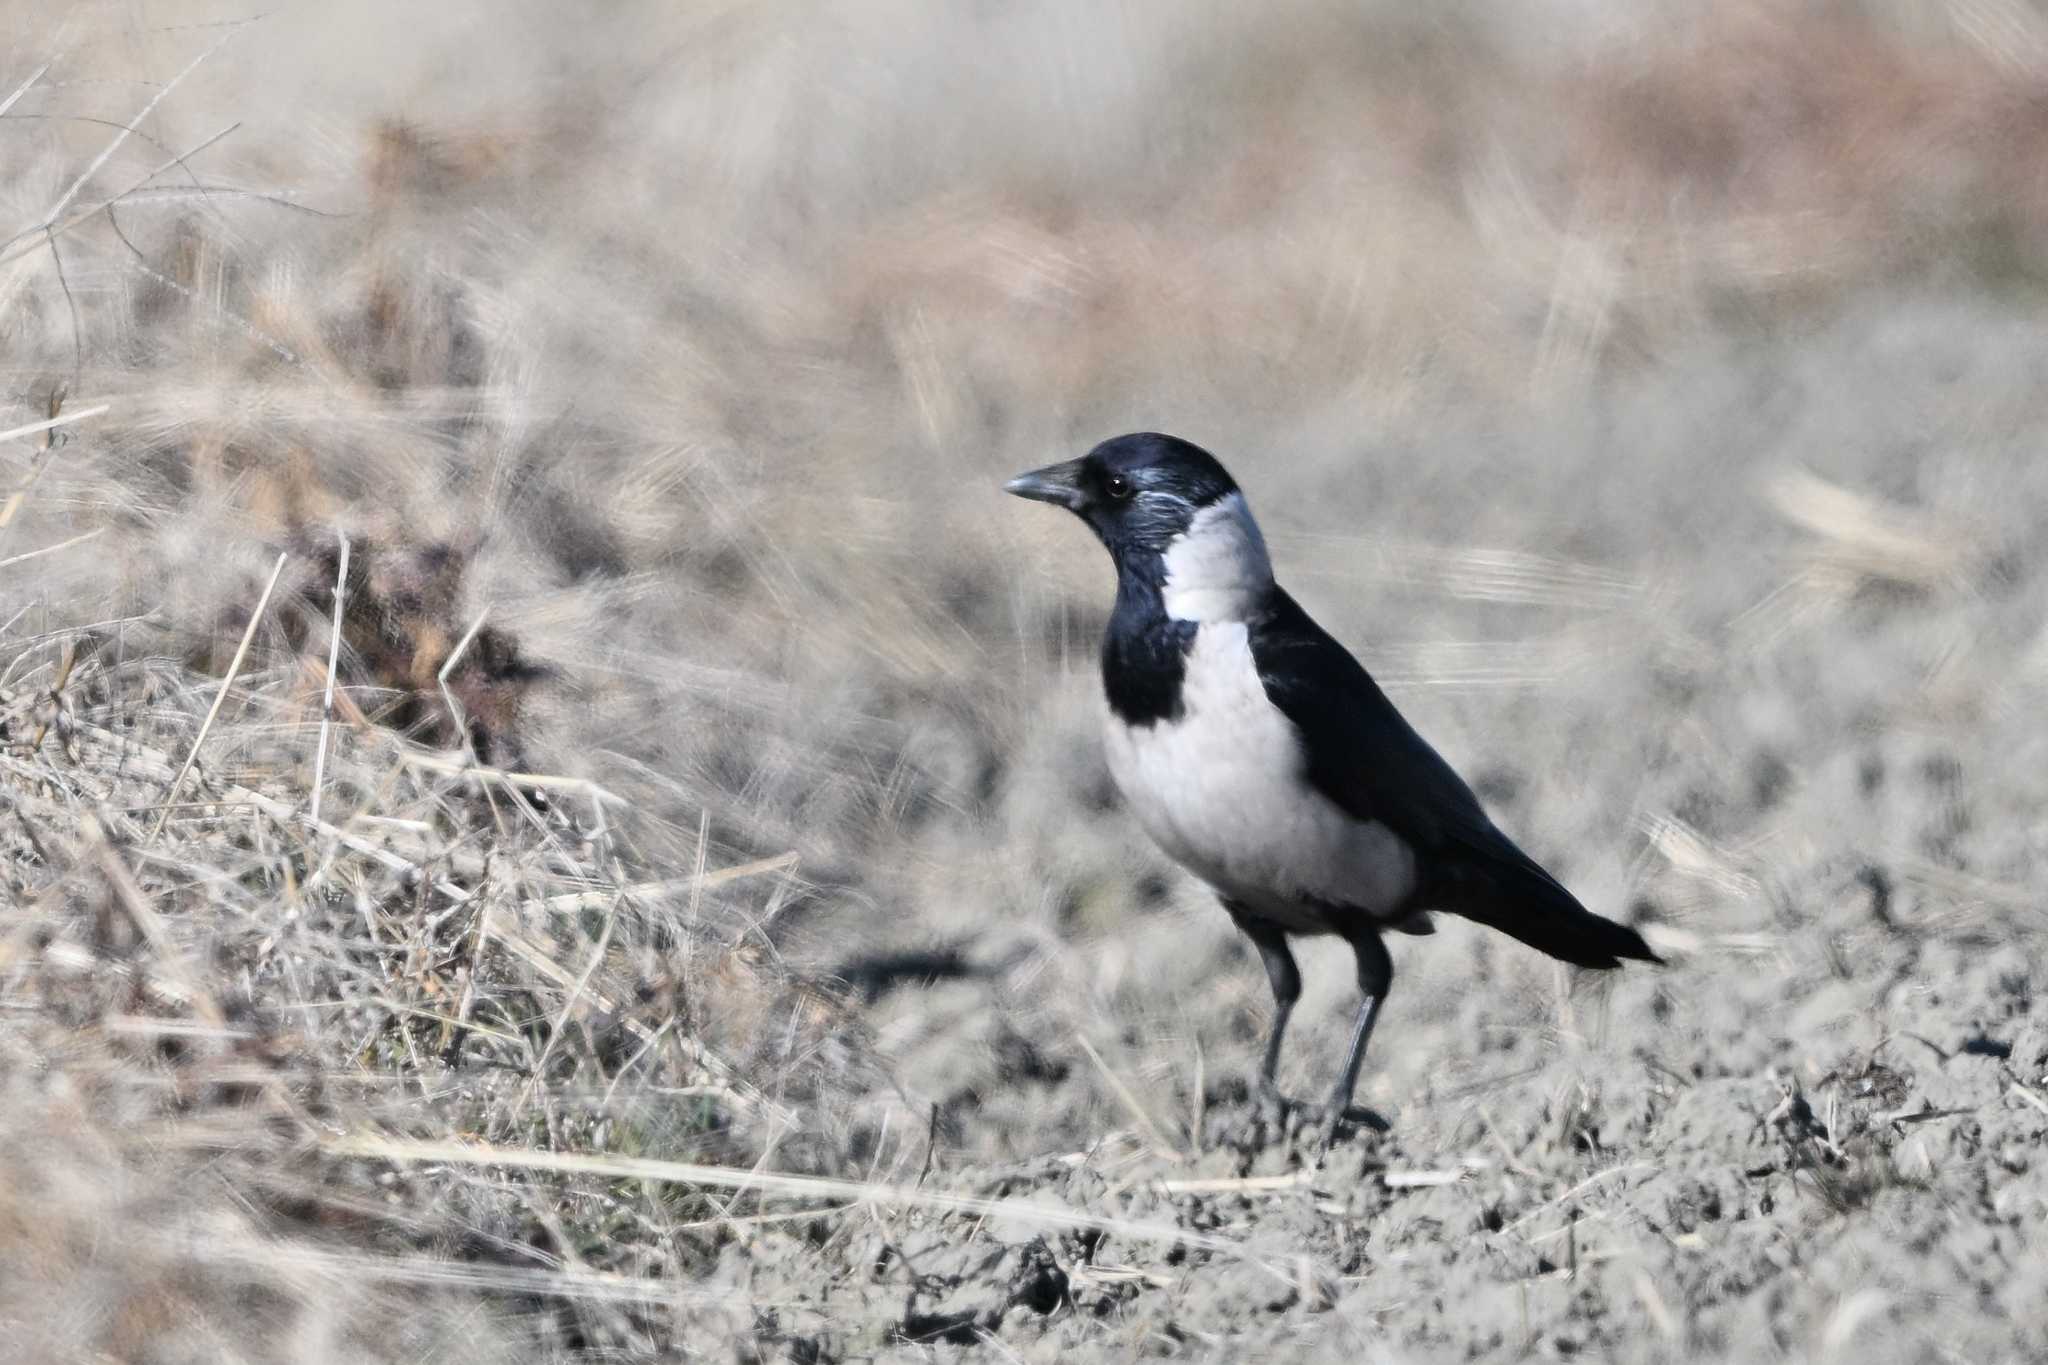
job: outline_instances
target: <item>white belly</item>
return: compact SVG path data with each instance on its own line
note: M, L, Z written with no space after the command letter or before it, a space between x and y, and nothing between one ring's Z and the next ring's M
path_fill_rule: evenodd
M1291 722L1269 702L1259 680L1243 624L1212 622L1201 625L1188 659L1179 718L1133 728L1111 714L1106 729L1106 751L1111 774L1143 827L1165 851L1222 895L1295 932L1331 932L1325 910L1350 905L1380 920L1399 917L1416 885L1415 857L1405 841L1381 823L1355 820L1308 784L1298 736Z

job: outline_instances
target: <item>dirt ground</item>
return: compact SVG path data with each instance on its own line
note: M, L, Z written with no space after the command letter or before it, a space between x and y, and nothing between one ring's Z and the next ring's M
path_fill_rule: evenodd
M2048 464L2047 23L2029 6L1176 5L620 4L571 19L549 5L245 12L151 1L0 20L0 463L0 1338L19 1361L1172 1360L2024 1362L2048 1357L2048 1015L2035 1005L2048 920ZM1263 521L1282 581L1362 659L1513 834L1592 906L1638 926L1668 965L1576 974L1467 923L1392 942L1397 975L1347 1129L1322 1165L1311 1127L1260 1128L1246 1092L1271 1007L1260 966L1209 895L1154 852L1120 808L1099 753L1094 655L1112 575L1081 527L1000 494L1005 476L1147 427L1196 438L1228 462ZM1313 1099L1333 1080L1356 995L1343 946L1311 943L1281 1085Z

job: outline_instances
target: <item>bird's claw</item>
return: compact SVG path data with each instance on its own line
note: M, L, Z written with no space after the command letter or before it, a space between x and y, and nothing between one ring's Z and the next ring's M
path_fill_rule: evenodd
M1328 1114L1325 1122L1321 1125L1322 1135L1318 1144L1313 1164L1318 1168L1322 1167L1328 1160L1330 1153L1336 1142L1344 1117L1343 1110L1336 1110Z
M1321 1134L1316 1150L1315 1163L1319 1168L1325 1163L1340 1137L1347 1130L1369 1130L1377 1134L1388 1132L1391 1126L1383 1116L1372 1110L1343 1101L1332 1101L1318 1112L1317 1121Z
M1253 1114L1257 1122L1279 1133L1285 1133L1289 1114L1294 1106L1269 1079L1255 1086L1252 1096Z

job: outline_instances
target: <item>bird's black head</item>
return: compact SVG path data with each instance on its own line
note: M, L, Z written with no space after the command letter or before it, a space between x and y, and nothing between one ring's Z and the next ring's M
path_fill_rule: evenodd
M1088 523L1123 568L1142 556L1163 554L1176 538L1187 532L1200 512L1238 491L1234 480L1212 455L1192 443L1160 433L1134 433L1105 440L1082 458L1023 474L1007 482L1005 490L1017 496L1067 507Z

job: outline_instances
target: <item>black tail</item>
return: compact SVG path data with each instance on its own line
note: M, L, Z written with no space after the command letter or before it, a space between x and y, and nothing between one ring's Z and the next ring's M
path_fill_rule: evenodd
M1544 869L1502 836L1499 848L1483 850L1450 879L1443 907L1504 933L1552 957L1578 966L1606 969L1619 967L1623 959L1663 962L1636 930L1590 912Z

